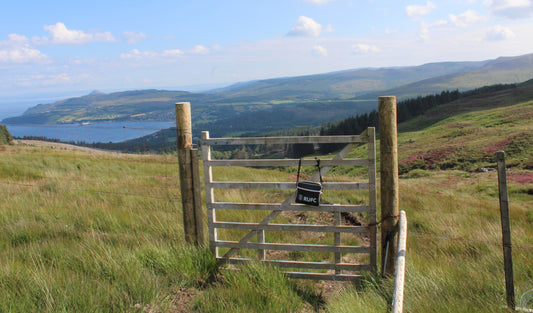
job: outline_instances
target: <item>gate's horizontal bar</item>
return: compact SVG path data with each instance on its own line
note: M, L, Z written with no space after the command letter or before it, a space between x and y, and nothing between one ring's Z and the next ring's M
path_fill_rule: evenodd
M361 264L339 263L338 264L321 262L299 261L277 260L261 260L241 258L218 258L219 261L223 263L236 264L241 264L249 262L255 262L259 261L265 263L274 264L280 267L285 268L325 269L337 270L356 271L369 271L373 268L368 264Z
M344 136L293 136L271 137L248 137L226 138L213 138L201 140L199 144L202 145L231 145L274 144L310 144L341 143L361 143L368 142L368 136L364 135L346 135Z
M246 243L242 244L236 241L216 241L215 244L216 247L226 248L249 249L272 250L297 251L322 252L326 252L355 253L370 253L372 249L370 247L352 246L344 246L322 245L291 244L279 243Z
M284 206L282 211L305 211L328 212L350 212L354 213L361 212L371 212L371 206L361 205L342 205L322 204L318 207L300 204L294 204L292 205ZM267 210L271 211L275 210L279 210L282 204L280 203L237 203L215 202L208 205L208 207L216 209L248 210Z
M357 280L363 278L363 276L361 275L351 275L345 274L339 275L323 273L315 273L293 272L284 272L284 274L288 276L290 278L305 279L322 280L345 281L352 281Z
M215 181L210 183L211 188L230 189L271 189L292 190L296 189L296 182L229 182ZM330 190L368 190L370 187L372 190L376 187L367 183L338 182L322 182L323 189Z
M269 166L273 167L288 166L297 166L300 160L296 159L233 159L229 160L216 160L204 161L204 166L231 166L254 167L265 167ZM326 160L320 159L320 166L368 166L369 164L373 164L374 160L362 159ZM313 159L302 159L301 166L316 166L317 161Z
M290 224L270 224L262 225L255 223L227 222L213 222L213 228L238 229L258 230L279 231L294 231L317 232L328 232L351 233L362 233L370 231L367 227L361 226L345 226L323 225L312 225Z

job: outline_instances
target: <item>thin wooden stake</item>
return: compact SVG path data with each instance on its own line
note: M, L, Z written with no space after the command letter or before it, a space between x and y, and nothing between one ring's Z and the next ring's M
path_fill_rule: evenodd
M505 151L498 151L496 155L498 171L499 195L501 219L502 231L504 262L505 273L506 297L508 307L514 310L515 306L514 281L512 257L512 248L510 226L508 195L505 158Z
M192 164L191 163L192 168L193 188L193 202L195 226L195 245L201 245L205 244L204 228L202 207L202 203L201 198L202 198L201 189L201 181L199 167L199 157L197 149L190 149Z
M370 211L369 218L369 223L371 224L369 233L370 241L370 245L372 250L370 254L370 263L374 272L377 272L377 257L378 253L377 248L377 215L377 197L376 174L376 164L375 133L375 127L370 127L366 130L368 137L368 157L369 163L368 168L369 184L373 187L369 189L369 194L368 192L369 200Z

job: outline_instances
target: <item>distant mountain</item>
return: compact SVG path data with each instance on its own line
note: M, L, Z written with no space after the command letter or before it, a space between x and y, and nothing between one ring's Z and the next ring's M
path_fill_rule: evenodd
M138 90L106 94L96 91L82 97L73 98L46 104L40 104L26 111L22 116L4 119L3 123L12 124L30 123L35 124L74 123L108 121L170 121L175 119L174 102L188 101L192 103L193 126L235 134L261 132L306 125L318 125L326 121L366 112L375 109L379 95L397 95L400 99L435 93L445 90L464 90L492 84L521 82L533 77L533 54L515 57L504 57L493 60L474 62L442 62L409 67L368 68L313 75L262 80L239 83L231 86L202 93L162 90Z
M119 92L107 94L96 91L91 92L89 95L68 99L46 104L40 104L27 110L22 116L4 119L3 122L9 124L19 124L23 123L40 124L67 123L79 123L87 121L98 122L98 121L139 120L173 120L175 115L172 110L173 103L180 101L192 101L198 97L190 92L178 91L150 90L137 90L133 91Z
M483 166L497 149L505 148L512 161L509 165L533 168L531 157L533 142L533 79L520 84L486 86L464 92L443 92L398 103L398 132L406 134L398 145L401 156L401 171L405 173L415 168L447 168L454 167L472 170ZM305 127L287 129L266 134L272 136L328 135L340 135L357 134L368 127L377 125L377 112L370 113L328 122L318 127ZM119 143L102 143L88 145L97 148L133 152L150 151L167 152L175 151L176 139L176 129L162 130L153 134ZM295 147L275 147L276 153L281 149L291 157L298 157L311 153L317 153L313 149L307 150L305 146ZM324 145L320 147L321 153L329 153L340 146ZM418 155L406 154L415 147ZM211 131L221 132L221 129L207 127ZM226 121L220 125L229 125L230 121ZM262 123L252 119L257 125Z
M409 84L395 87L390 89L377 92L368 93L358 98L364 99L371 98L375 98L381 95L395 95L399 100L403 99L440 92L444 90L453 90L458 89L462 91L495 84L519 83L533 78L533 53L527 55L512 57L501 57L497 59L485 62L483 66L455 73L426 79Z
M106 94L98 90L95 90L93 91L90 93L89 92L89 96L105 95Z
M430 63L419 66L384 68L368 68L313 75L263 80L231 86L220 90L216 95L236 100L260 98L292 100L331 99L345 99L373 91L382 90L419 81L425 79L480 68L490 61L483 61L479 62L452 62Z

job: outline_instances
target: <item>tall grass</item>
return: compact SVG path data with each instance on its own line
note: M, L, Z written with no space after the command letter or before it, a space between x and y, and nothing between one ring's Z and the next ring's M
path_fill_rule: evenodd
M498 200L491 187L497 184L496 173L470 174L466 175L462 172L433 172L431 178L401 179L401 209L407 210L408 224L407 265L404 312L507 312L505 305L505 290ZM514 246L513 252L515 277L515 283L517 287L533 280L533 251L531 245L533 234L533 225L524 217L530 208L531 200L523 201L522 197L514 197L511 193L511 227ZM386 280L384 284L367 284L366 288L352 288L345 290L335 299L327 305L327 312L383 312L390 302L388 294L383 289L390 290Z
M207 284L217 273L216 261L207 249L198 249L187 246L183 240L176 160L172 157L130 156L110 154L94 154L10 145L8 153L3 153L0 158L0 181L2 188L0 195L0 284L0 312L136 312L148 305L153 307L170 308L172 303L170 296L175 286L198 286Z
M245 266L241 266L238 270L224 272L224 282L217 287L208 289L201 297L197 298L194 304L194 309L200 312L255 312L259 313L268 312L300 312L304 307L304 303L293 286L278 269L260 264L256 263L251 263Z
M275 268L254 264L231 271L219 268L208 249L192 247L184 244L176 158L169 156L139 156L88 153L27 146L8 146L0 156L0 312L176 312L176 288L200 289L188 310L200 312L383 312L390 307L391 282L370 275L357 284L345 284L324 302L321 285L286 278ZM418 170L400 180L401 209L406 210L409 223L405 304L405 312L506 312L496 172L481 173ZM533 222L531 211L531 184L523 181L532 171L515 167L509 171L512 235L516 285L522 286L533 280ZM257 181L290 181L288 172L264 169L216 169L221 180L242 180L253 175ZM260 199L285 198L285 194L272 191L250 193L232 191L216 195L221 200L241 202ZM280 232L267 235L267 240L277 242L326 242L332 238ZM259 221L265 212L228 212L219 214L219 219ZM333 203L345 201L358 203L364 200L365 194L328 194L326 190L323 198ZM353 180L354 172L335 171L336 180ZM297 221L297 215L279 215L277 222ZM308 222L325 222L330 217L308 215ZM314 254L306 259L320 261L329 256ZM307 258L293 253L289 258ZM354 243L362 238L352 238Z

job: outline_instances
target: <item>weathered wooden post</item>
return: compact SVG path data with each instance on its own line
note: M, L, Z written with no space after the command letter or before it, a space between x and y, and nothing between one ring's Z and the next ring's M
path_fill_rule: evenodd
M513 273L512 250L509 210L508 198L507 179L506 174L505 155L505 151L498 151L496 155L498 172L499 196L502 231L503 247L504 261L505 279L506 289L506 298L508 307L514 310L515 308L514 280Z
M384 276L394 275L397 235L395 229L398 222L399 212L398 160L397 131L397 121L396 96L379 97L378 109L379 113L380 156L381 194L381 209L382 227L381 231L382 251L382 270Z
M180 184L183 212L183 222L186 242L197 245L204 245L203 224L201 205L200 186L198 166L198 151L192 148L192 130L190 102L177 102L176 107L177 145L180 177Z

